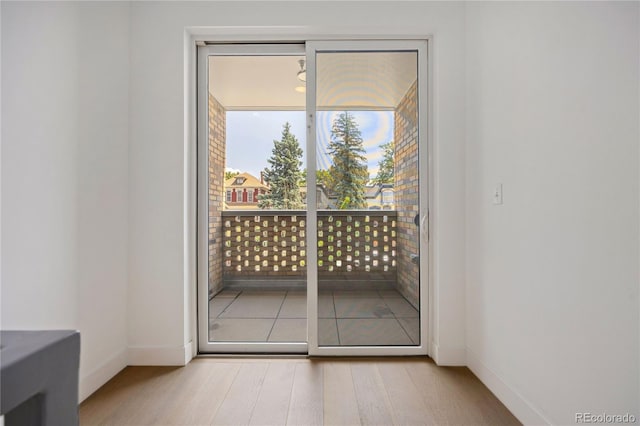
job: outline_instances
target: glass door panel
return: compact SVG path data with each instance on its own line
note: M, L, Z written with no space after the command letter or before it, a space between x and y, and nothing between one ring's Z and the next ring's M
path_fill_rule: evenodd
M201 350L212 352L307 352L306 228L305 138L306 134L304 82L298 77L304 63L304 45L284 46L219 45L203 47L201 71L204 75L201 107L206 111L201 148L201 184L202 226L207 243L199 248L207 255L200 258L207 268L201 272L200 279L206 286L199 295L208 301L201 304Z
M316 263L317 353L337 354L344 353L417 353L409 348L425 351L421 336L421 312L423 296L421 289L421 176L420 169L419 48L383 49L378 42L369 42L351 48L330 43L326 51L320 44L313 49L315 72L312 98L315 106L314 126L316 182ZM345 352L340 348L353 348Z

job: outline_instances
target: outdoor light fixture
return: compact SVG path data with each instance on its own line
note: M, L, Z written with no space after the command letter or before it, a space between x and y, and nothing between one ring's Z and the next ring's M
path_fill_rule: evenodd
M306 77L305 60L303 59L298 60L298 61L300 68L300 69L297 73L297 77L303 84L296 87L295 86L295 91L299 93L305 93L306 91L306 87L305 85L306 81Z
M306 82L306 77L305 60L303 59L299 59L298 62L300 67L300 71L298 71L297 76L300 81L305 82Z

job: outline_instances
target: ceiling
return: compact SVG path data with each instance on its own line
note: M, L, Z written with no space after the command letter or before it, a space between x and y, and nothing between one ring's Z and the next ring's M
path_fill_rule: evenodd
M394 109L417 77L417 54L413 52L350 52L348 53L318 53L317 58L317 104L319 110L362 109ZM305 108L306 95L295 90L296 86L305 86L296 76L300 68L297 60L305 58L300 56L211 56L210 61L209 90L218 101L228 110L301 110Z

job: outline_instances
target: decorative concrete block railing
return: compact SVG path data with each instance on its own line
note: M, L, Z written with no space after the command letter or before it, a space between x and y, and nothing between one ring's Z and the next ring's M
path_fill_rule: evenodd
M303 278L306 274L307 256L306 237L306 211L277 211L255 210L251 211L226 211L222 213L223 245L223 279L228 280L243 280L269 277L287 279ZM395 211L359 211L335 210L337 211L318 211L318 274L320 279L342 279L395 281L397 259L397 215Z

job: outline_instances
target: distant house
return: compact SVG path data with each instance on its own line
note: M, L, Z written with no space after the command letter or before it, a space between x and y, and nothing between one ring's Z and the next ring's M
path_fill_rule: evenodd
M366 186L365 193L368 209L376 209L391 210L395 208L394 193L394 184L377 184L379 185Z
M250 210L258 208L258 195L268 193L270 188L259 179L249 173L244 172L225 180L225 199L226 209L233 210ZM365 198L367 205L366 209L375 210L392 210L395 208L394 193L394 184L378 184L365 187ZM337 208L337 200L335 194L329 193L323 184L317 184L316 191L316 196L317 208L321 210L332 210ZM306 185L301 185L300 190L303 200L306 205L307 197L307 190Z
M317 209L335 209L335 197L332 199L328 196L327 191L324 185L318 183L316 192L317 202Z
M366 209L375 210L391 210L395 209L394 190L394 184L378 184L376 185L367 185L365 188L365 198L367 205ZM317 189L317 208L330 210L338 208L336 206L339 204L335 194L328 192L324 186L325 185L318 184Z
M225 180L224 186L225 194L225 201L227 209L233 210L238 209L257 209L258 203L258 195L269 192L269 187L262 182L257 178L249 173L244 172Z

